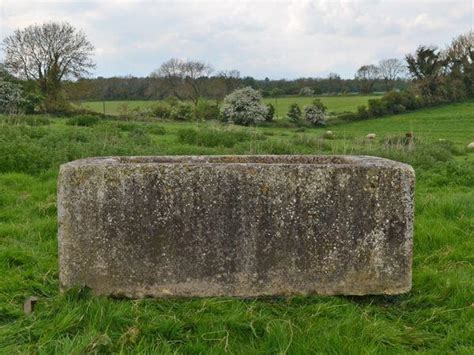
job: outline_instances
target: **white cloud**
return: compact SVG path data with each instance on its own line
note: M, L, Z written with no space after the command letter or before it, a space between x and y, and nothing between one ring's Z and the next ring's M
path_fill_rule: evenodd
M335 71L350 77L360 65L393 56L400 57L413 50L420 44L445 44L453 37L471 28L473 11L471 0L446 1L406 0L337 1L333 0L306 1L302 0L282 1L115 1L86 2L82 1L0 1L0 34L3 38L16 28L46 21L67 21L84 30L96 47L97 75L147 75L161 63L171 57L203 59L218 69L239 69L243 75L278 78L282 77L319 76Z

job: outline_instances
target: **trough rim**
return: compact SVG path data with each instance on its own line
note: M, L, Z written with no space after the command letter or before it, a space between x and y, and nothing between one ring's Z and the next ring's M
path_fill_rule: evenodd
M144 156L103 156L83 158L66 163L61 165L61 169L90 166L128 166L202 166L300 166L330 168L346 168L351 167L355 168L359 167L368 168L394 168L408 170L414 173L414 169L410 165L400 162L380 157L364 155L152 155Z

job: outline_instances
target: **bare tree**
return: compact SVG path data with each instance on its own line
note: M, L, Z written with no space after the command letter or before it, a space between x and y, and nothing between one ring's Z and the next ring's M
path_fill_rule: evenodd
M445 51L443 53L445 60L446 70L451 77L463 81L467 92L470 96L474 96L474 32L471 30L455 38Z
M406 67L403 61L399 59L395 58L391 58L389 59L385 59L380 61L378 66L380 74L380 77L384 80L386 92L393 88L394 81L398 79L403 76L406 72Z
M185 77L184 81L186 90L188 93L188 95L196 106L198 102L203 95L205 86L205 82L208 80L209 76L213 71L213 68L209 65L202 62L196 61L188 61L183 63Z
M360 67L357 72L355 77L358 81L359 79L361 91L364 93L368 93L372 92L374 85L376 81L380 76L380 72L378 67L374 65L365 65Z
M226 70L218 73L214 76L211 79L209 90L211 95L217 98L217 100L221 100L227 95L239 88L241 84L240 76L240 72L236 70Z
M90 72L95 66L91 58L94 48L82 31L77 31L71 24L50 22L39 25L32 25L25 28L15 30L13 34L5 38L2 46L5 53L5 67L15 74L27 80L35 80L46 98L46 105L48 109L53 108L57 102L61 87L61 81L66 78L78 78Z
M151 74L151 77L160 77L164 78L171 93L173 95L180 99L190 99L196 105L201 97L203 96L204 84L213 70L211 66L199 61L184 61L176 58L172 58L161 65L160 68L155 71Z

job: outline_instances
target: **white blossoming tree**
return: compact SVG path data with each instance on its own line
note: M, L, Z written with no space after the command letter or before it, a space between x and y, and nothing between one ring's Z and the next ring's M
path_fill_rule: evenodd
M20 85L4 80L0 77L0 113L11 114L15 114L19 113L24 102L22 95L22 90Z
M314 125L325 125L327 118L327 112L326 114L327 109L325 105L319 100L315 99L312 104L304 107L303 114L304 119Z
M265 121L268 109L262 101L262 97L260 93L250 87L246 87L235 91L225 97L222 105L220 111L223 121L241 125L249 125Z

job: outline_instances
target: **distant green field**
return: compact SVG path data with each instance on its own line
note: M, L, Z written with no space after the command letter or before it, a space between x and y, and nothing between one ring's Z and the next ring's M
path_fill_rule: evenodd
M73 118L41 116L0 116L0 354L412 354L474 354L474 289L474 153L466 148L474 139L474 101L420 110L401 115L315 128L291 126L282 121L255 127L238 127L214 121L200 122L176 122L157 120L141 122L83 116L92 120L77 121ZM413 265L413 289L406 294L397 296L332 297L320 296L251 299L229 298L157 299L133 300L94 296L84 288L59 293L56 192L59 164L83 157L119 155L178 155L212 154L358 154L382 156L411 164L416 170L416 202ZM23 301L32 294L40 298L33 314L24 315ZM408 144L404 135L411 131L415 138ZM367 133L376 133L376 139L366 140ZM326 132L329 128L335 134L329 138Z
M270 98L265 98L264 102L273 104L276 109L276 117L284 117L289 108L292 103L296 103L302 106L309 104L316 98L318 98L327 106L329 111L337 113L346 112L352 112L356 111L357 107L366 103L370 99L378 96L321 96L319 97L292 97ZM83 107L94 111L103 113L105 104L105 114L115 115L119 113L121 105L127 105L129 109L151 107L156 101L139 101L104 101L95 101L78 104Z

